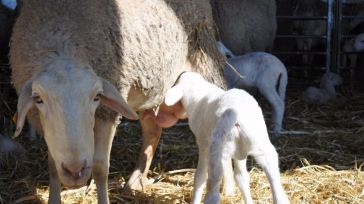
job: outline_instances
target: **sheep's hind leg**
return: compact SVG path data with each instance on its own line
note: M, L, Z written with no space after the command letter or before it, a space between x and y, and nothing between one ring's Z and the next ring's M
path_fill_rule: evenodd
M223 164L225 165L226 164L231 166L231 157L226 155L223 156L223 148L224 142L220 140L216 140L214 139L219 138L220 135L213 135L211 145L209 149L208 164L208 168L207 189L207 193L205 197L204 203L215 204L219 203L220 201L219 189L223 174L224 171ZM228 172L225 172L225 176L232 177L232 175L226 175L230 173L232 174L232 171ZM229 168L230 170L233 168Z
M249 172L247 171L246 160L247 159L240 160L234 159L234 163L235 169L234 174L235 172L235 179L238 186L243 196L243 197L245 204L253 204L253 200L250 191L250 185Z
M138 162L136 168L129 179L126 185L125 190L127 191L131 191L135 190L139 191L143 191L144 187L149 184L148 183L147 175L156 149L160 139L162 131L162 128L158 126L153 117L144 117L147 112L142 112L140 116L140 120L142 128L143 134L143 144L139 154Z
M226 196L231 196L235 194L234 180L232 164L230 157L229 159L224 160L223 167L223 173L224 171L223 180L223 194Z
M108 204L109 200L107 191L108 187L108 178L110 154L112 142L116 131L117 123L116 119L107 121L96 117L94 130L95 136L95 151L93 161L94 163L92 171L93 176L97 189L97 193L98 203Z
M50 188L49 193L49 199L48 203L56 204L60 204L61 202L61 195L60 197L61 189L61 184L59 180L57 172L54 161L49 152L48 153L48 157L49 175Z
M265 173L268 178L273 196L273 203L276 204L286 204L290 203L286 194L281 184L280 177L279 167L278 162L278 155L273 146L272 145L269 147L265 147L266 151L262 154L257 155L253 155L258 164L262 167Z
M267 86L263 87L258 87L262 95L265 96L271 105L272 111L273 131L275 134L279 134L282 128L283 119L284 113L285 104L283 100L279 97L278 93L273 89L270 87Z

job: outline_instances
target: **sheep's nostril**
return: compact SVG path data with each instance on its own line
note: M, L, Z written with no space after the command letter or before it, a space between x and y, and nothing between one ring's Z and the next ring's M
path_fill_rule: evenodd
M75 162L63 163L62 161L61 165L63 170L66 175L71 176L76 180L82 177L87 164L86 160L82 161L84 162Z

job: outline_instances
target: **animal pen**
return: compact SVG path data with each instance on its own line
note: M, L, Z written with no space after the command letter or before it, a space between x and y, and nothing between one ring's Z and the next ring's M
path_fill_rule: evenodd
M351 22L358 22L364 20L364 12L357 12L358 8L364 11L364 3L353 4L346 0L327 0L323 7L322 15L312 16L293 16L292 0L277 0L277 13L278 31L276 36L275 47L272 52L286 64L290 82L287 87L286 107L282 133L281 137L271 137L271 141L276 148L279 155L282 183L291 203L348 203L359 204L364 202L364 104L363 77L361 80L360 59L363 53L351 51L343 51L343 42L357 35L356 30L348 31L346 26ZM185 120L172 127L164 130L149 175L151 185L146 187L143 192L125 193L123 188L137 160L141 141L141 128L138 122L124 120L119 126L117 135L114 139L110 161L109 190L111 203L191 203L194 169L196 168L198 156L194 137L189 129ZM48 183L47 148L43 138L31 139L24 134L15 140L24 147L14 154L0 155L0 204L13 203L45 203L48 199ZM341 74L345 83L339 87L336 100L324 105L307 104L300 99L301 92L309 85L316 85L314 81L328 70ZM6 61L0 63L0 133L8 137L12 135L15 128L11 119L16 111L16 93L11 89L9 65ZM272 203L272 197L266 177L253 161L249 160L250 185L253 198L256 203ZM63 189L62 198L64 203L97 203L95 185L91 179L88 186L78 189ZM313 21L326 22L326 32L320 35L292 33L290 27L294 21ZM318 39L322 41L321 45L309 51L299 50L294 46L296 39ZM342 57L349 54L358 54L358 65L354 67L343 66ZM262 97L257 96L268 125L270 122L271 114L269 105ZM241 196L239 192L234 196L222 196L222 204L239 203ZM315 56L312 64L302 64L302 54ZM359 23L355 28L360 30L363 25ZM285 5L291 9L284 9Z

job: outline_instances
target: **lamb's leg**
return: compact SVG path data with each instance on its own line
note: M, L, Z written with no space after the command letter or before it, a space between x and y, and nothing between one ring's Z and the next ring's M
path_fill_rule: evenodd
M273 130L275 134L279 133L281 131L282 127L284 112L285 104L283 100L281 99L276 91L274 85L273 87L263 86L259 86L258 88L262 95L268 100L271 105L272 109L272 116L273 126Z
M273 196L273 203L276 204L288 204L289 202L288 198L281 184L280 177L279 167L278 162L278 155L273 146L272 144L270 147L265 147L265 151L264 154L254 155L253 155L258 164L262 167L264 171L268 178Z
M221 161L215 160L214 158L212 163L210 160L210 164L208 168L207 190L206 197L205 195L204 203L214 204L215 203L219 203L220 201L219 189L223 175L223 167Z
M95 136L95 151L93 160L94 164L93 166L92 173L97 189L97 193L98 203L108 204L109 200L107 191L108 187L108 180L109 164L111 147L112 143L116 130L117 124L116 119L107 121L96 117L95 122L94 132Z
M202 196L204 187L207 179L207 167L208 163L207 158L208 149L206 148L205 147L202 151L200 147L199 150L199 156L198 163L194 178L194 186L193 191L192 204L197 204L201 203Z
M220 202L219 188L223 176L224 170L231 169L233 168L223 168L223 164L231 166L231 156L223 155L224 145L224 140L220 137L225 135L214 135L213 133L209 150L208 161L208 171L207 188L207 192L205 198L204 203L214 204ZM232 177L232 175L228 175L232 171L224 173L229 177Z
M224 174L223 179L223 191L224 195L229 196L231 196L235 194L234 181L232 164L231 159L225 159L227 160L223 160L223 170Z
M56 204L60 204L61 202L61 195L60 197L61 189L61 184L59 180L57 172L54 161L49 152L48 153L48 158L49 176L49 181L50 183L49 188L50 186L49 193L49 199L48 203Z
M249 173L247 170L246 163L246 159L240 160L238 160L234 159L235 171L234 170L235 175L235 179L238 186L243 196L243 197L245 204L253 204L253 200L250 191L250 184Z
M148 184L147 174L153 158L156 149L159 142L162 131L162 128L157 125L153 117L144 117L147 112L142 112L140 115L140 120L142 128L143 134L143 144L139 154L138 162L136 168L129 179L128 183L126 185L126 190L135 190L142 191L144 187Z

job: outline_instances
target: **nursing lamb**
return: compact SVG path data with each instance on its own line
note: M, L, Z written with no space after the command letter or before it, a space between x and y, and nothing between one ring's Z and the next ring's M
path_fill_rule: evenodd
M166 105L174 105L180 103L185 111L185 114L180 115L180 118L188 117L189 125L196 138L199 151L198 165L195 174L192 204L200 203L202 197L203 189L207 178L207 193L203 203L219 203L220 198L219 193L219 188L223 173L223 163L233 157L235 165L235 180L244 198L245 203L252 204L253 202L250 192L249 183L249 176L246 166L246 160L248 155L252 155L262 167L268 178L273 196L273 203L285 204L289 202L280 181L280 177L277 152L270 141L262 112L260 107L253 97L243 90L236 89L232 89L226 92L203 79L201 75L191 72L185 72L180 77L175 86L168 90L165 99Z

